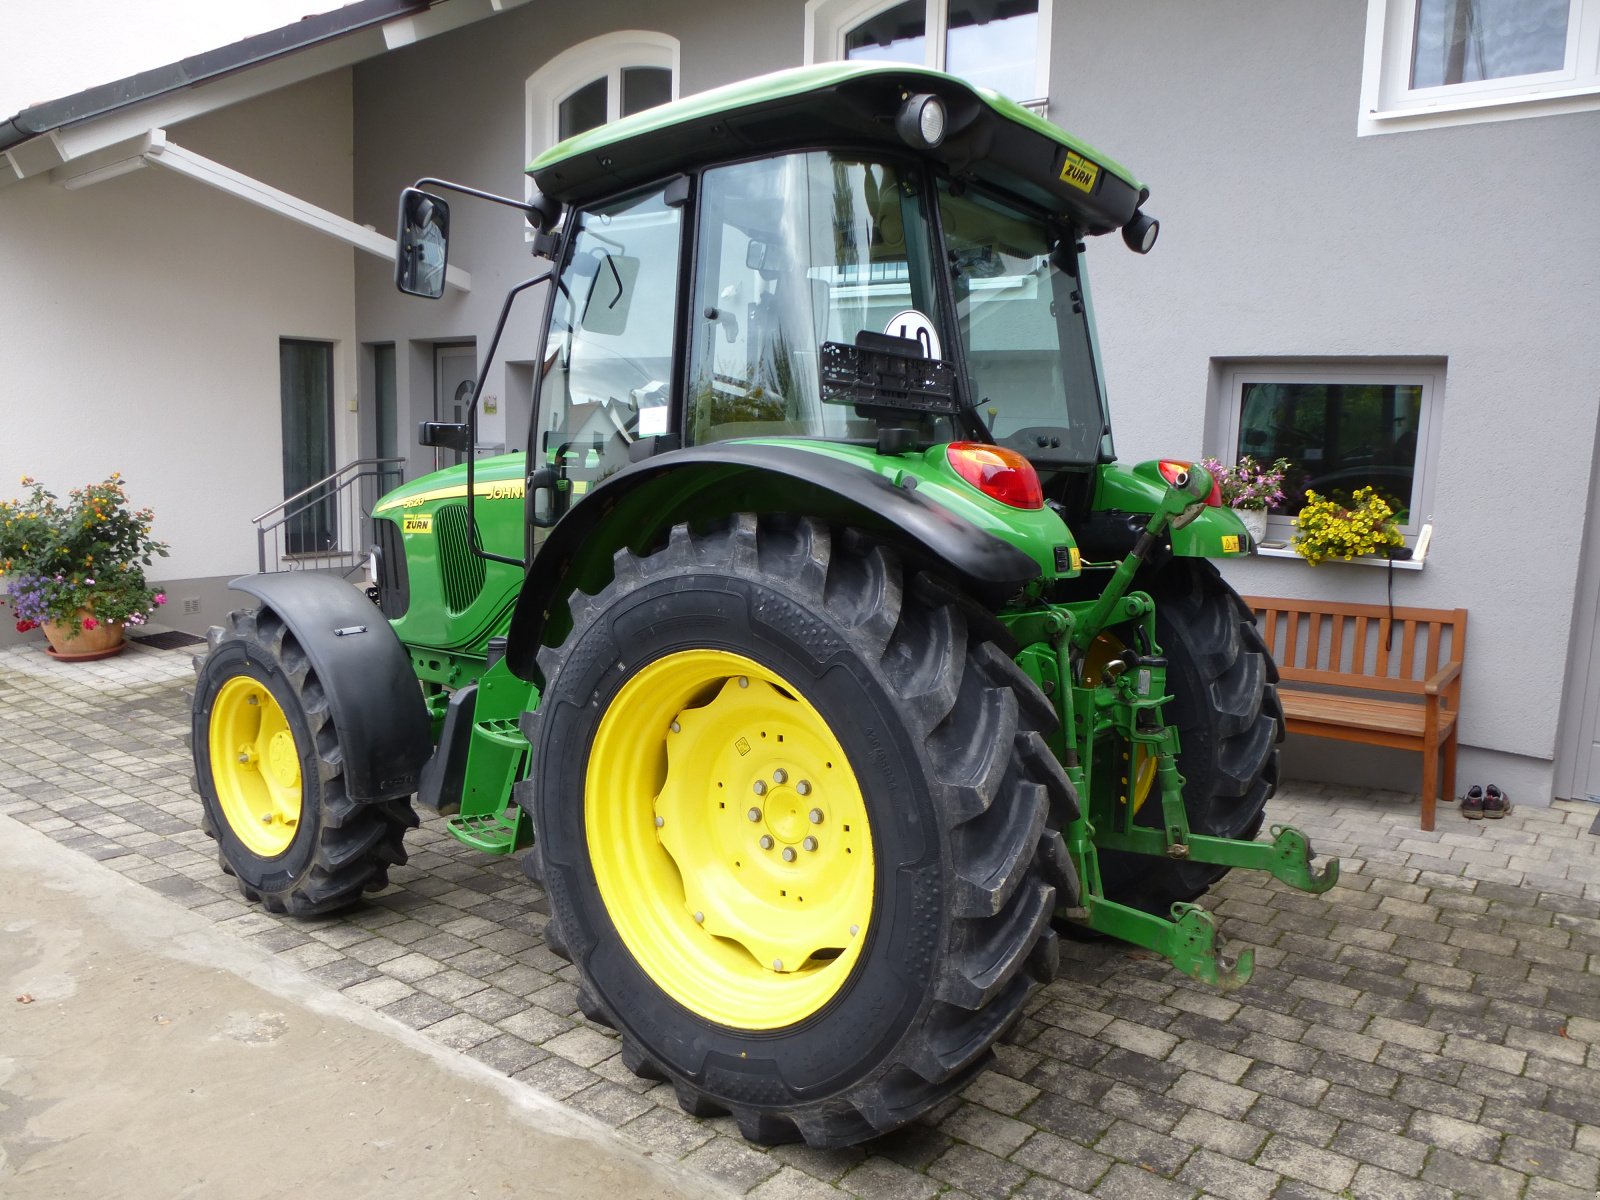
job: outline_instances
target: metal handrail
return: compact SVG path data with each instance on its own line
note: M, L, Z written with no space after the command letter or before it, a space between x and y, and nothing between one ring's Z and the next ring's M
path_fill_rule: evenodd
M342 512L346 519L337 522L335 537L341 542L371 517L371 508L382 492L403 481L405 458L398 456L359 458L343 465L326 477L307 486L252 519L257 528L258 544L258 569L264 573L268 570L267 538L273 534L275 548L274 559L288 558L300 565L352 568L361 555L356 543L345 546L336 545L282 554L280 530L290 521L322 505L334 506L334 516ZM369 496L357 496L355 488L365 480L374 481ZM388 476L394 476L387 486L382 486ZM342 496L346 499L342 506L337 503Z

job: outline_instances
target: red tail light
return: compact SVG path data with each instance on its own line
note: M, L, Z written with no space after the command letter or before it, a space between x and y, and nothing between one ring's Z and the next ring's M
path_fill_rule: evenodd
M1020 509L1041 509L1044 504L1041 484L1033 466L1022 454L1007 448L975 442L954 442L947 447L947 458L953 469L982 493L1006 505Z
M1159 460L1158 469L1163 478L1173 487L1186 489L1193 464L1182 460ZM1222 507L1222 499L1220 485L1213 479L1212 487L1204 502L1209 506Z

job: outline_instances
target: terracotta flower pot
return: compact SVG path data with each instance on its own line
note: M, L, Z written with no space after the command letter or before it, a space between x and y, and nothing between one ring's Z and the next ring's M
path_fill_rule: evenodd
M80 609L71 622L43 622L42 627L49 644L48 652L54 657L65 660L89 660L108 657L121 652L125 647L123 622L100 622L92 629L84 628L83 621L93 616L89 610Z

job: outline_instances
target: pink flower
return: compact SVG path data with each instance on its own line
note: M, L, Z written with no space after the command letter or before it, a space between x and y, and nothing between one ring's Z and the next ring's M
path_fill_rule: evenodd
M86 578L84 582L88 586L92 586L95 584L95 580L92 578Z
M158 606L163 605L167 602L166 594L158 592L153 597L154 604Z
M99 623L96 618L92 617L83 618L82 627L86 630L93 630L98 627Z

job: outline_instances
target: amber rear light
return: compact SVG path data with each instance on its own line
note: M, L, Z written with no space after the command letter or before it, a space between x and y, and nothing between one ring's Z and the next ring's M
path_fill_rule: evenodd
M971 442L954 442L947 447L947 459L954 470L982 493L1008 506L1020 509L1041 509L1044 505L1042 488L1037 474L1031 463L1021 454L1011 449L988 444Z

